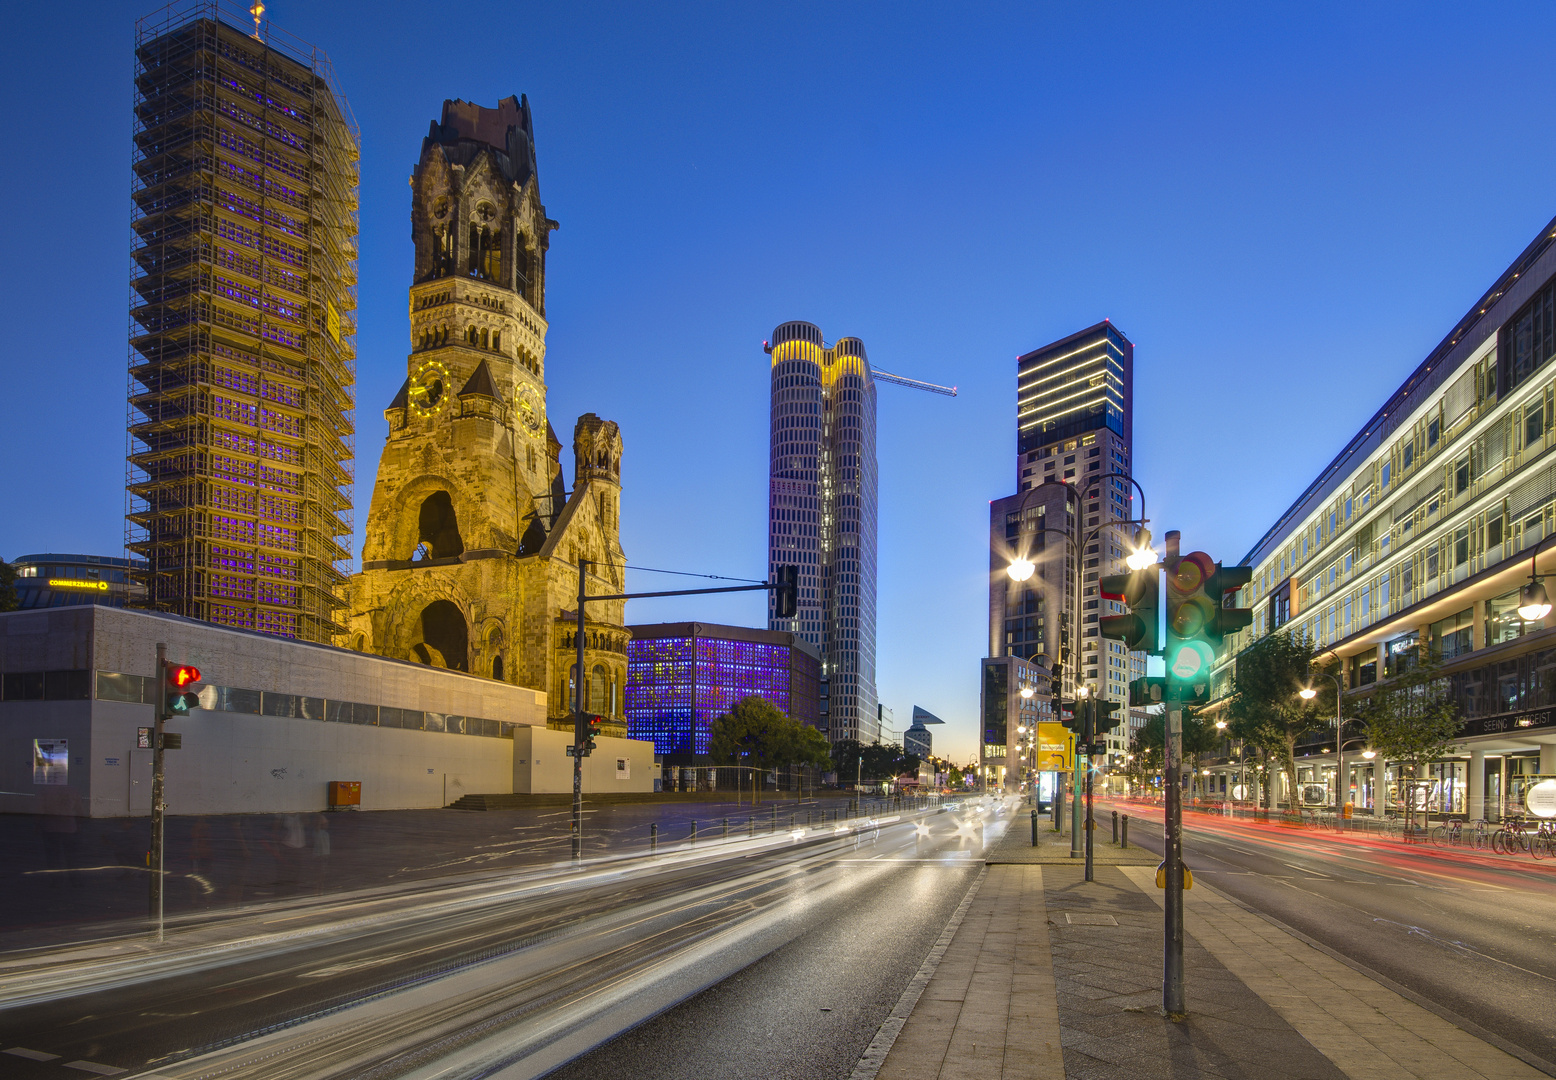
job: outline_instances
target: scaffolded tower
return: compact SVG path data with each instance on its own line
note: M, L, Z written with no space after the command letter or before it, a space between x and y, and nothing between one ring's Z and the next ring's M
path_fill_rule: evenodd
M137 25L126 546L144 559L149 606L187 616L309 641L329 641L338 633L350 533L359 139L324 54L253 19L254 33L241 29L252 13L219 0L184 0Z

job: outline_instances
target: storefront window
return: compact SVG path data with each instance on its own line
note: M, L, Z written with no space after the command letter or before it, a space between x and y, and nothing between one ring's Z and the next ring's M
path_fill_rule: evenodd
M1529 627L1520 617L1517 610L1520 593L1516 589L1502 596L1486 601L1486 612L1485 638L1487 645L1493 645L1518 638L1528 631Z
M1431 626L1431 647L1433 655L1444 662L1469 653L1472 648L1472 609L1466 609Z

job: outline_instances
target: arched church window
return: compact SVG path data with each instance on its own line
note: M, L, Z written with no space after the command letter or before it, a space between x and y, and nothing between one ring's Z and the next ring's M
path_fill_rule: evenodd
M464 548L457 524L457 518L448 491L436 491L424 500L418 514L419 543L418 552L425 550L421 558L444 558L455 557L463 553Z
M503 657L499 654L492 660L492 679L500 681L504 680L504 672Z
M589 712L598 715L613 715L607 712L609 702L608 696L613 692L606 669L601 665L596 665L592 668L589 690Z
M484 328L480 332L480 345L484 348L488 347L489 343L489 333L488 329Z

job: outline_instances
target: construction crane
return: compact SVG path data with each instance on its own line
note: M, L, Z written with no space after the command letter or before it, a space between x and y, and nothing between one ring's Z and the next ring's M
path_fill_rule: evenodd
M885 372L877 368L871 368L872 376L877 380L953 397L957 397L957 388L943 386L900 376Z

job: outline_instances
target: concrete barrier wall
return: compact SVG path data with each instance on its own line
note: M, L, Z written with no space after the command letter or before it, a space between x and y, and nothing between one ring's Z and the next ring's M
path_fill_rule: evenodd
M513 740L198 710L167 725L183 736L183 748L166 753L167 799L171 815L314 812L327 807L327 783L332 780L360 780L362 809L438 808L466 794L511 791ZM153 724L151 707L100 700L96 702L19 702L6 705L0 746L0 812L68 814L97 817L149 815L152 751L136 749L136 728ZM43 786L32 783L32 740L68 739L70 762L67 786Z
M572 733L535 727L515 730L513 742L513 771L510 790L516 793L538 794L572 792L572 759L565 750L573 741ZM648 741L598 737L595 751L583 761L582 789L585 793L652 792L658 771L654 763L654 744ZM626 770L618 768L618 762L626 762Z

